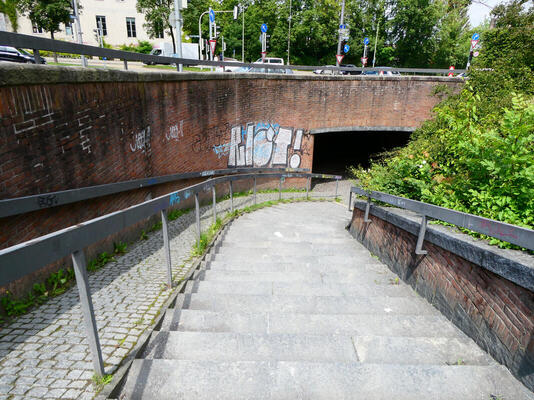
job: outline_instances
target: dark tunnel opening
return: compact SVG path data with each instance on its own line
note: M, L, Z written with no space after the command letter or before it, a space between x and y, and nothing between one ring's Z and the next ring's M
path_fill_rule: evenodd
M360 165L366 168L370 165L370 161L379 154L407 144L412 132L398 131L359 131L357 132L346 132L324 133L314 134L313 172L342 175L344 177L348 177L347 167L351 166L356 166Z

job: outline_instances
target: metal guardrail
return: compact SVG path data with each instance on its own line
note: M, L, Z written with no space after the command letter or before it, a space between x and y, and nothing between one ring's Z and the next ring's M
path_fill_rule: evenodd
M309 172L309 169L271 168L234 168L230 169L210 170L160 176L139 179L92 186L61 191L45 193L8 199L0 200L0 218L16 215L38 210L59 206L136 189L144 188L165 183L175 182L181 180L233 174L247 173L280 172Z
M422 247L426 230L427 218L431 218L442 221L480 233L530 250L534 250L534 230L529 229L506 223L446 208L377 191L367 191L359 187L352 187L350 192L349 203L349 212L351 209L353 193L360 196L367 197L367 203L364 218L364 222L370 222L369 217L370 206L372 199L421 214L422 218L415 253L418 254L428 254Z
M246 63L202 60L159 56L124 51L104 48L63 41L55 40L39 37L3 31L0 31L0 44L19 48L32 49L38 58L39 56L39 50L67 53L123 60L125 69L128 69L128 61L136 61L150 63L159 63L178 64L190 66L198 66L196 65L219 67L248 67L272 69L277 70L281 69L302 70L312 71L318 69L325 70L355 72L368 71L380 71L382 68L374 68L322 66L283 65L279 64L259 63ZM415 68L393 68L390 70L402 73L446 74L450 73L449 69ZM461 73L466 71L463 69L457 69L454 73Z
M282 195L282 184L285 178L307 178L306 193L307 197L312 178L333 179L340 181L340 176L299 172L281 173L255 173L217 177L167 194L151 200L52 233L0 250L0 286L3 286L66 256L71 255L78 288L87 336L92 356L95 373L100 376L104 376L104 367L93 308L86 267L86 260L83 249L92 244L158 213L161 214L167 274L167 285L172 287L172 275L170 245L168 229L167 209L192 196L195 198L197 237L200 241L200 216L199 193L211 189L213 196L213 220L216 221L216 185L228 182L231 204L231 209L233 213L233 181L254 179L253 194L254 201L256 205L256 179L261 178L280 178L279 199ZM335 197L337 197L337 184Z

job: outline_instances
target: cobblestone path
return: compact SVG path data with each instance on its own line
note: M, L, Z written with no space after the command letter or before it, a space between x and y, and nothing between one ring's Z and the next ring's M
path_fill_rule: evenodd
M92 399L96 393L92 380L93 372L91 358L86 340L77 289L74 287L0 329L0 400L12 399ZM166 288L166 266L161 230L150 234L148 239L129 246L127 253L89 276L89 280L107 375L112 374L118 367L122 359L132 350L140 336L158 314L160 309L172 292ZM169 223L169 229L174 280L178 282L187 272L192 263L184 265L196 240L195 213L191 212ZM201 222L203 231L212 223L212 206L201 207ZM252 204L252 196L234 198L234 208L240 208ZM230 211L230 200L217 203L218 216ZM257 202L278 199L278 193L260 193L257 198ZM318 185L311 195L319 197L336 186L325 187ZM305 193L285 193L282 198L303 197Z

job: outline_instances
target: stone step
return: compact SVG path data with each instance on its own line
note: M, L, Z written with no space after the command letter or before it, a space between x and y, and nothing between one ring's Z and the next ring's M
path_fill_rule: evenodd
M314 263L331 265L334 264L349 264L376 263L377 259L372 257L370 253L364 253L362 252L356 256L326 255L299 254L289 255L275 255L267 253L259 253L250 255L240 254L212 254L207 257L211 261L218 261L228 263L248 263L255 262L282 263L307 264L314 264Z
M327 335L259 334L216 332L192 332L162 331L157 334L147 348L145 357L151 359L172 359L218 361L322 361L326 362L345 361L358 361L356 353L351 337L347 336Z
M354 362L335 363L272 361L224 361L158 360L134 360L122 393L125 398L170 399L221 399L239 400L244 399L274 400L291 399L311 399L420 400L434 399L439 400L487 400L499 398L504 399L525 400L533 398L522 386L517 384L503 366L441 366L365 364Z
M344 283L367 284L387 285L395 284L396 280L392 275L363 273L359 271L343 272L339 273L333 272L316 272L311 271L301 272L294 271L282 272L265 272L233 271L226 271L208 270L201 272L198 276L199 280L213 282L293 282L314 283L318 284L323 283Z
M420 315L366 314L316 314L294 313L259 313L227 312L185 309L181 310L170 309L166 311L161 330L249 333L280 333L326 335L330 334L343 335L376 336L436 337L456 337L464 335L451 324L442 315Z
M224 246L217 248L215 252L218 255L230 257L236 256L253 258L272 255L270 256L306 256L310 255L329 256L358 257L362 255L365 256L370 255L368 250L355 247L354 248L346 246L325 246L303 245L282 245L268 248L262 247L239 247L228 248Z
M335 239L323 238L320 240L305 240L293 238L285 238L277 235L275 231L270 238L259 241L249 240L245 235L239 239L232 239L229 237L225 237L224 246L226 248L232 248L236 247L240 248L245 247L270 248L274 246L278 246L282 244L294 246L306 245L329 246L347 245L351 247L365 249L360 243L350 238L339 238Z
M373 273L390 277L394 279L396 276L388 267L383 264L377 263L375 259L373 263L359 263L355 260L343 264L339 263L332 264L328 263L283 263L261 262L228 262L212 261L206 262L202 265L206 270L213 271L238 271L261 272L314 272L337 273Z
M361 297L381 295L395 297L412 297L417 296L412 289L401 281L399 284L381 284L381 282L369 284L358 284L331 282L327 283L287 282L244 282L190 281L186 284L185 293L239 294L250 295L286 295L309 296L356 296Z
M162 331L157 334L147 347L143 358L218 361L281 361L344 362L349 361L378 364L419 365L498 365L495 361L484 352L471 340L466 338L449 338L358 336L324 335L266 334L233 333L221 332L192 332Z
M438 311L424 300L420 298L412 298L377 296L373 297L303 296L240 295L236 294L226 295L207 293L197 293L193 294L181 294L177 296L176 309L182 308L192 310L203 310L227 312L241 312L245 313L264 312L323 314L382 314L405 315L441 315Z

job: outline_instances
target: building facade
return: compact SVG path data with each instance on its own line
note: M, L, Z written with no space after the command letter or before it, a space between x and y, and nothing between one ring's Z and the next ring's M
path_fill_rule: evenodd
M80 20L84 44L93 45L99 45L97 29L101 28L104 42L116 47L125 44L135 44L139 41L147 40L155 44L166 41L171 42L171 37L162 31L157 37L150 39L144 27L145 22L144 15L136 11L136 0L78 0L80 7ZM31 21L24 16L19 16L19 33L46 37L50 38L50 33L31 25ZM61 31L54 34L55 39L70 41L76 41L76 31L74 22L68 25L61 25ZM0 30L12 30L8 18L0 13Z

